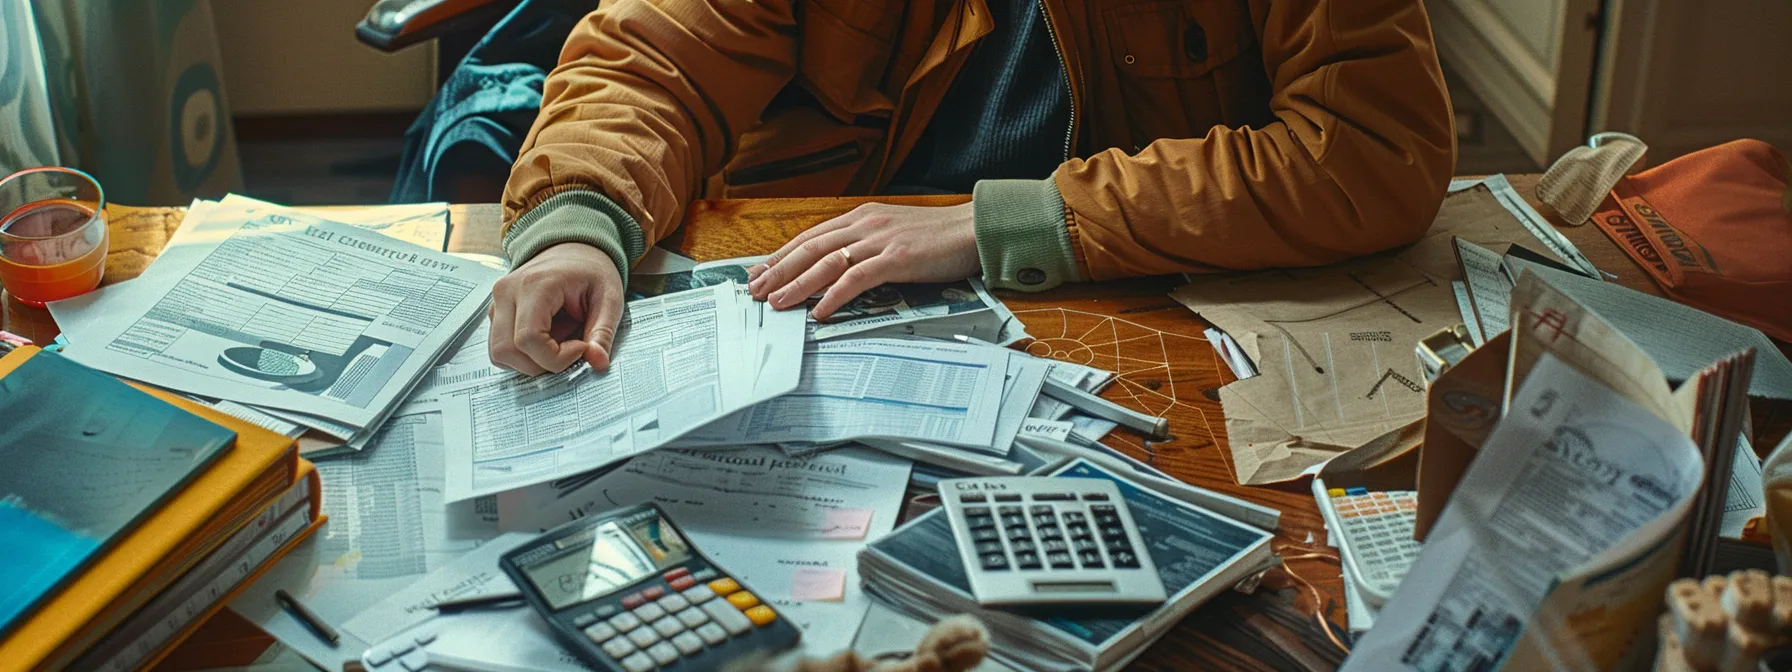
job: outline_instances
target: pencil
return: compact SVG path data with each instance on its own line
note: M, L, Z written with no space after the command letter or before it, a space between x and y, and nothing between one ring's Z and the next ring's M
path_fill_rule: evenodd
M440 613L447 614L475 609L522 606L524 597L516 592L437 601L431 606Z
M284 590L280 589L275 591L275 598L277 603L303 625L319 637L333 646L339 643L340 637L338 632L315 613Z

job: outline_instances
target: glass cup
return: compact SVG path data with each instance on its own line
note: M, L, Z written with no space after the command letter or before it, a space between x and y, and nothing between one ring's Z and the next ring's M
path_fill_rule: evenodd
M47 302L73 297L95 289L103 279L108 239L106 204L100 183L82 171L58 167L43 167L17 172L0 181L0 225L0 287L24 304L40 308Z

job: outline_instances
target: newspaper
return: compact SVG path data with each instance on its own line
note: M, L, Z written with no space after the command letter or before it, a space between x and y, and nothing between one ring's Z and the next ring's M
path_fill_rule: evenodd
M1629 650L1635 634L1652 625L1663 589L1675 571L1679 532L1704 476L1700 452L1682 430L1546 352L1529 372L1506 414L1480 451L1403 582L1345 665L1345 670L1485 670L1503 665L1509 669L1608 669Z
M963 335L1005 345L1028 336L1013 315L987 291L979 279L948 283L910 283L881 285L858 295L825 321L810 321L809 340L828 340L847 336L908 335L947 338ZM747 268L765 262L766 256L702 262L688 269L675 265L665 265L666 273L630 273L629 294L631 299L726 283L748 284Z
M966 447L989 447L995 439L1003 386L1010 362L1008 351L977 344L924 340L870 338L812 343L804 351L801 380L793 392L740 411L699 428L677 442L680 447L794 442L829 443L870 437L915 440Z
M445 420L448 501L456 501L509 490L594 469L665 444L695 428L796 387L800 368L802 314L775 310L747 295L743 285L725 284L631 301L617 334L611 370L599 375L582 362L560 373L529 378L514 374L476 378L432 392Z
M66 350L70 359L114 374L189 393L311 415L358 428L379 424L444 348L486 304L499 273L478 264L347 225L245 199L225 199L202 220L188 222L143 276L115 288L123 297ZM105 295L84 299L89 304L106 301Z

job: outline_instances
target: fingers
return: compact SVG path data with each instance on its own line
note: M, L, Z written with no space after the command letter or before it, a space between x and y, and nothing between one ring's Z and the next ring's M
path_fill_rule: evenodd
M771 293L797 277L823 256L845 244L841 242L827 243L831 240L839 241L848 228L865 220L876 204L864 204L836 218L826 221L800 233L771 255L759 271L749 270L749 289L755 299L764 300Z
M818 320L826 320L838 310L860 294L885 282L897 268L897 264L893 256L881 254L860 262L845 270L817 303L811 314Z
M515 321L512 340L512 347L522 354L535 366L544 371L560 372L579 359L585 350L585 342L574 340L555 342L552 331L554 317L561 311L565 302L563 293L555 291L528 291L515 298Z
M585 342L584 359L598 372L606 372L610 365L615 333L624 309L621 293L600 287L592 292L587 312L588 319L585 331Z
M515 309L514 300L506 293L497 293L493 300L491 325L488 340L488 349L492 362L501 367L527 375L539 375L546 372L512 345L515 331Z
M858 240L862 235L851 229L841 229L811 238L795 248L772 264L756 279L749 282L749 290L756 299L769 300L773 293L787 290L787 286L814 267L824 262L837 263L848 261L838 255L838 250ZM783 308L807 298L808 294L800 294L781 305L774 301L774 307ZM835 277L845 268L841 268L834 273ZM825 284L814 287L818 291Z
M766 299L774 309L782 310L800 304L833 284L852 268L854 260L863 260L876 254L863 242L856 244L849 244L827 254L811 265L792 281L783 287L771 292Z

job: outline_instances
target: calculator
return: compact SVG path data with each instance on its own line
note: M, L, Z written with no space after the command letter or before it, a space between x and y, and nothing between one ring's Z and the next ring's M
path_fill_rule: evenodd
M1372 606L1379 607L1390 598L1417 557L1422 546L1413 536L1417 515L1417 492L1412 490L1371 491L1361 487L1328 488L1320 499L1322 513L1336 534L1345 576Z
M590 516L564 524L505 554L498 563L560 643L594 669L616 672L647 672L651 670L714 670L733 660L758 651L773 652L790 648L799 643L801 632L737 578L730 576L693 546L656 504L646 503Z
M1037 606L1059 604L1149 605L1164 602L1167 593L1131 514L1115 483L1106 479L1024 476L950 479L940 481L939 489L976 602L992 606Z

